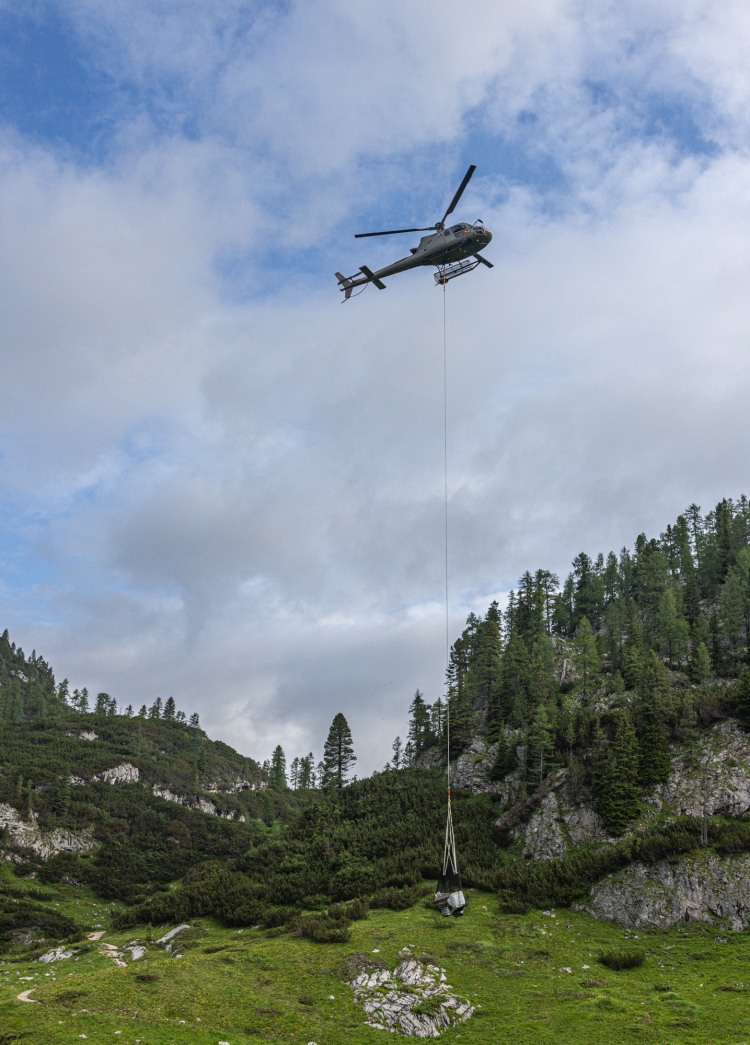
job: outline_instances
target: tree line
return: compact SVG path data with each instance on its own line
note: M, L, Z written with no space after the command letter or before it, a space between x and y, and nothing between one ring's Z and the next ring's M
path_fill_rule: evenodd
M669 775L669 742L691 739L700 723L730 713L750 725L750 507L745 496L735 502L725 499L704 517L694 504L656 540L639 535L634 549L592 557L579 553L563 583L549 570L523 573L503 612L494 601L483 618L470 613L463 631L450 650L446 681L452 747L459 750L478 735L497 747L491 774L498 780L512 772L521 772L526 790L537 789L553 767L564 765L597 795L598 808L611 832L619 834L636 815L641 795ZM422 746L445 742L446 720L442 699L430 707L417 692L410 708L409 745L418 759Z

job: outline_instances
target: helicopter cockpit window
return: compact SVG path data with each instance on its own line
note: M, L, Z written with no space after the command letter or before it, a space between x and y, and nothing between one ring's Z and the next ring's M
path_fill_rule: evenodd
M465 224L462 223L451 227L450 232L455 235L460 235L465 233L467 228Z

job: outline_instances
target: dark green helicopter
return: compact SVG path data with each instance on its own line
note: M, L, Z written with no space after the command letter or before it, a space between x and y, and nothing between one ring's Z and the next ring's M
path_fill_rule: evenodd
M379 289L385 289L384 278L419 266L431 265L439 268L434 278L437 285L445 284L449 280L472 270L480 263L492 269L492 264L478 253L493 239L491 233L479 219L473 224L460 223L445 229L445 220L453 212L476 168L471 164L442 219L433 226L356 234L354 238L361 238L423 231L433 233L421 238L417 247L411 249L410 256L397 261L375 272L363 264L354 276L346 277L337 271L336 275L345 300L349 299L354 289L372 283Z

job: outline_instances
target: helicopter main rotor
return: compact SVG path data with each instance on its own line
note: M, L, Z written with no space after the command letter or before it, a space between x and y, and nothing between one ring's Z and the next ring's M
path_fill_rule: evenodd
M445 212L441 220L433 226L418 228L413 228L392 230L355 234L355 238L360 238L425 231L439 231L444 228L446 218L452 213L459 201L477 166L471 164L468 169L451 202Z

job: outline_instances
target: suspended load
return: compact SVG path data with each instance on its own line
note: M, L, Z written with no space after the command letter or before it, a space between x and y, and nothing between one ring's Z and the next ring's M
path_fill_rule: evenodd
M445 916L459 916L463 915L466 904L458 867L452 817L451 795L448 787L448 807L442 868L433 902L433 906Z

